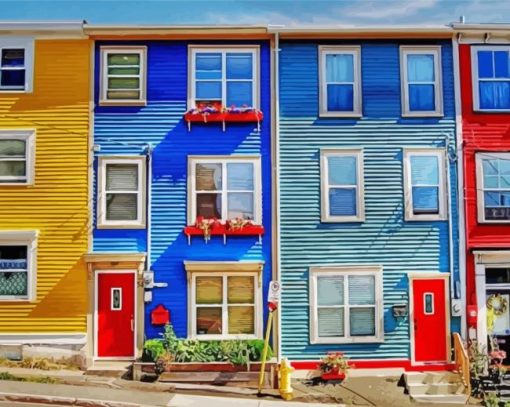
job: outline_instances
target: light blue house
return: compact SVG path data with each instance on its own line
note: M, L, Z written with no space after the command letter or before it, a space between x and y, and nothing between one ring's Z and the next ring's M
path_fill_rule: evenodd
M283 292L281 307L281 354L295 361L294 366L314 368L317 360L328 351L343 351L360 367L393 366L407 367L422 364L445 365L450 361L451 333L460 329L460 319L450 305L459 301L458 243L454 80L451 37L446 28L426 33L362 30L345 34L318 29L312 32L296 29L280 30L279 75L279 220L280 276Z

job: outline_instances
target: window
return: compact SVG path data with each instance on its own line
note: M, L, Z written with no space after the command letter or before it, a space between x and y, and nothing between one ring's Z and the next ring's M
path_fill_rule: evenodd
M437 116L442 115L442 94L441 71L441 47L437 46L431 47L426 46L420 47L418 46L414 47L400 46L401 58L402 98L402 107L404 116Z
M363 152L359 149L354 150L332 149L321 149L321 174L322 194L321 217L323 222L358 222L364 220L363 176Z
M32 38L6 38L0 39L0 91L13 92L30 92L32 89L33 63L34 44Z
M477 178L478 221L482 223L510 223L510 153L476 153Z
M360 54L360 47L339 47L319 46L320 70L320 114L324 116L361 116L361 77Z
M34 163L35 159L34 148L34 132L29 130L17 131L19 130L8 130L4 131L0 130L0 185L28 185L33 183L34 175Z
M101 47L102 72L100 104L145 104L146 96L146 47Z
M322 266L311 268L311 343L318 343L380 342L383 336L382 319L382 268L378 266Z
M190 48L191 56L191 70L190 75L191 81L189 107L193 108L201 104L213 103L220 104L224 107L243 106L258 108L258 57L259 53L257 48L228 48L224 49L206 48L195 48Z
M193 273L192 280L192 324L191 335L200 339L215 338L223 338L260 337L259 317L262 313L257 273L210 273L200 273Z
M501 46L481 46L472 48L473 93L474 110L503 111L510 110L510 70L509 66L510 48Z
M99 175L98 184L100 187L98 201L98 227L103 228L141 228L145 227L145 157L140 156L136 157L124 157L120 158L102 157L99 160Z
M192 225L195 221L197 216L201 216L207 219L214 218L225 221L230 219L239 218L248 219L257 224L261 224L261 192L260 169L260 159L251 157L189 157L191 182L188 183L190 191L189 201L190 205L188 219Z
M0 233L0 300L8 301L17 300L33 300L35 297L35 279L36 273L35 269L36 247L36 242L37 232L33 231L4 231Z
M406 220L442 220L446 219L445 165L445 158L443 150L433 149L404 149L404 184L405 216Z

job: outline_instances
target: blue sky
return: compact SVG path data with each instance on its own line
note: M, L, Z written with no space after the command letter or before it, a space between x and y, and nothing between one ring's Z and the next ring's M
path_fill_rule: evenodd
M77 20L86 19L89 23L188 24L282 24L287 26L304 25L364 25L409 24L446 24L453 21L458 21L460 15L464 15L467 22L510 22L510 0L318 0L212 0L208 1L194 0L6 0L0 0L0 20Z

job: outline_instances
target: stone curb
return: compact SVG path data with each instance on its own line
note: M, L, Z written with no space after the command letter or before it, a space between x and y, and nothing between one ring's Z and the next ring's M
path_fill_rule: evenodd
M0 392L0 401L3 401L47 404L69 406L92 407L153 407L155 406L143 405L136 403L118 401L108 400L99 400L83 398L64 397L58 396L35 395L31 395L20 393L10 393Z

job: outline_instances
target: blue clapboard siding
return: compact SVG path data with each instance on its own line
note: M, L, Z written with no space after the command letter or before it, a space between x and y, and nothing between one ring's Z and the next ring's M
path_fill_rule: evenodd
M260 46L260 80L261 110L266 114L259 133L255 124L228 124L225 133L221 129L221 124L194 125L189 133L182 117L186 110L187 92L188 43L175 41L133 41L129 42L98 42L96 46L94 143L101 146L96 155L144 154L147 144L151 143L153 147L152 212L152 268L155 273L155 282L168 282L168 288L154 288L153 293L153 302L146 304L146 334L148 338L155 337L162 329L153 327L150 322L150 311L158 304L163 304L171 311L171 319L178 336L183 337L187 336L187 283L183 260L234 261L241 260L265 260L263 275L265 299L268 283L271 279L271 212L270 93L270 54L267 42L244 42L244 44ZM266 233L260 244L257 237L229 237L225 246L221 237L213 237L207 245L201 236L193 237L191 246L183 232L187 219L187 155L227 155L231 154L261 154L263 193L262 201L263 219ZM148 65L148 101L145 107L97 107L99 75L99 46L104 45L136 45L147 45ZM147 247L146 230L102 230L94 229L94 252L145 252ZM224 44L241 44L232 41Z
M359 119L318 118L318 43L282 41L280 54L280 137L281 275L283 286L282 311L282 355L297 360L317 359L329 350L342 350L354 359L410 358L410 336L408 320L397 322L392 316L391 305L409 302L407 272L450 272L449 258L448 221L425 222L421 221L408 222L404 221L403 147L444 147L447 143L451 146L450 177L452 188L454 242L458 242L456 196L454 96L451 46L449 42L429 42L425 44L442 45L444 118L405 119L401 117L399 51L399 42L361 42L363 118ZM309 266L329 264L379 264L383 266L384 304L384 344L311 345L309 327ZM365 221L360 223L320 223L320 148L360 147L364 149ZM454 247L454 275L458 281L458 248ZM459 321L453 320L452 329L457 330Z

